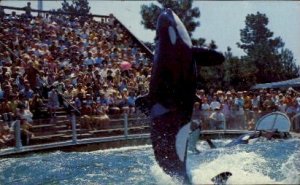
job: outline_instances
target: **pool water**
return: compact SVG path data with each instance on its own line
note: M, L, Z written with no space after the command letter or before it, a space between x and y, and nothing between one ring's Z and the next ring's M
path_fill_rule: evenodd
M64 185L73 184L84 185L135 184L147 185L158 184L177 184L176 180L164 174L155 161L151 146L147 145L146 146L128 147L124 148L89 152L75 152L67 153L58 151L53 153L39 154L35 154L20 158L14 158L0 159L0 184L6 185L10 184L15 185ZM213 149L208 149L204 142L200 142L197 147L201 149L200 153L189 151L188 156L188 167L191 180L194 184L204 184L213 183L209 180L219 173L225 171L230 171L233 175L228 182L230 184L300 184L300 140L293 139L288 141L268 141L263 143L256 143L249 145L241 145L230 148L221 147L230 141L214 141L221 148Z

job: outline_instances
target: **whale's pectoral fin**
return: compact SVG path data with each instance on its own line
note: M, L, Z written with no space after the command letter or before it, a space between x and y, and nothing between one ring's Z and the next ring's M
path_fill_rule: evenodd
M230 176L232 176L232 173L230 172L223 172L219 174L211 179L212 182L216 185L225 185Z
M149 97L149 95L144 95L146 96L141 96L136 99L135 104L136 108L148 116L149 116L151 111L152 105L151 101Z
M211 49L207 49L203 48L194 47L193 46L192 51L193 60L195 60L197 65L204 66L211 66L218 65L222 64L225 60L225 59L222 53L216 51Z
M183 126L179 131L176 136L176 152L179 158L182 162L186 163L187 151L189 147L191 150L195 150L197 141L198 141L200 134L200 123L196 120L192 120L192 121Z
M182 162L185 162L186 159L187 147L189 135L191 131L191 123L189 122L180 129L176 136L176 152L179 158Z

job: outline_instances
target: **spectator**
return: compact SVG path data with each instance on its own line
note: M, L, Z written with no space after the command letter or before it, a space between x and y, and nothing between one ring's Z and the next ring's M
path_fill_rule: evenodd
M220 103L217 99L217 96L214 95L212 100L210 104L210 108L213 110L214 110L222 105Z
M30 111L31 111L33 115L33 119L39 119L43 117L42 109L44 106L43 100L41 99L39 94L35 94L32 99L29 103Z
M211 114L209 118L210 118L210 128L213 129L224 129L225 127L226 122L224 114L222 112L220 107L216 107L214 112Z
M235 113L235 123L239 125L235 125L235 128L244 129L245 127L244 106L244 100L242 96L242 92L238 92L237 95L237 96L234 100L234 105L233 105Z
M34 92L30 87L30 84L27 82L26 81L24 89L23 89L19 92L24 96L26 100L31 100L33 98Z
M25 13L25 17L28 18L32 18L31 11L31 2L27 2L27 6L24 7Z
M18 106L17 116L18 116L20 120L21 129L21 137L22 145L28 145L29 143L30 138L34 137L34 134L30 131L32 127L31 122L32 124L32 113L28 110L24 104L20 103Z
M201 106L201 110L202 124L202 129L208 129L209 127L209 119L211 107L210 106L208 103L207 98L203 98L203 101Z
M50 87L50 92L48 94L48 107L51 117L56 117L56 110L58 109L59 105L58 93L55 88L56 87L51 86L53 87Z

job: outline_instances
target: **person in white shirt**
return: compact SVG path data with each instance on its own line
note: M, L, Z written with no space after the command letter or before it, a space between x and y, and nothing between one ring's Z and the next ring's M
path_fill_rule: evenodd
M209 127L209 117L211 108L209 104L208 103L207 98L203 98L203 101L201 105L201 117L202 125L202 129L208 129Z
M225 128L225 124L226 120L224 114L222 112L220 107L216 107L214 112L211 114L209 118L210 118L210 125L211 129L223 129Z
M92 52L91 54L89 51L88 56L84 61L84 65L88 66L93 65L95 64L95 60L96 59L92 58Z
M221 105L219 101L217 100L217 96L214 95L213 98L212 102L210 104L211 109L214 110L218 107L222 106Z

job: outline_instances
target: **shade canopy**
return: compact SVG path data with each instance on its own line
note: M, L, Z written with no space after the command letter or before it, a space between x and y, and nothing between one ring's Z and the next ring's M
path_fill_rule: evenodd
M283 88L296 87L300 87L300 78L296 78L292 79L283 81L267 83L257 84L251 87L251 89L259 89L276 88Z

